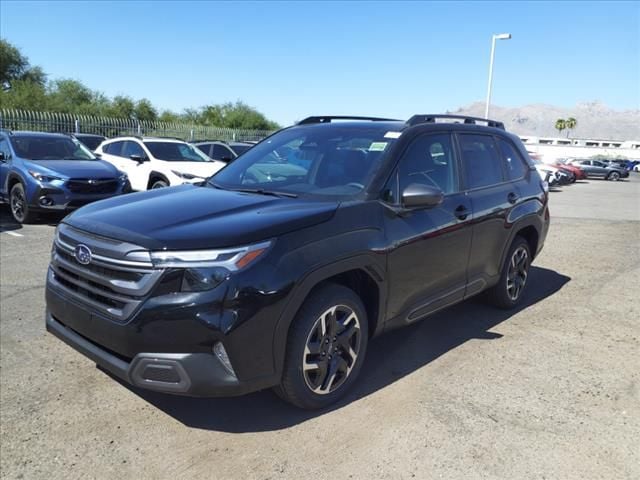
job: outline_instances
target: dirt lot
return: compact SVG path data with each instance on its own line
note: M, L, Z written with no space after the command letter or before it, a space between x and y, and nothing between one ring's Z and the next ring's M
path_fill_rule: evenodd
M268 391L234 399L189 399L144 392L126 387L95 367L91 362L44 331L43 285L53 232L53 225L18 226L9 222L4 206L0 237L0 347L1 477L30 479L141 478L344 479L475 478L640 479L640 208L640 174L633 174L630 181L616 183L594 180L552 192L552 226L544 251L535 263L523 309L505 314L473 300L372 342L362 378L346 401L326 412L306 413L289 407Z

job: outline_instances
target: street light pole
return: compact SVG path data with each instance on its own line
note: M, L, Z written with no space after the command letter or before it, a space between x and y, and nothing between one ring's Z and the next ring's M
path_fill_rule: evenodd
M488 85L484 119L485 118L488 118L491 98L492 86L493 68L495 52L495 48L496 40L507 40L511 38L511 34L507 33L497 34L492 35L492 41L490 61Z

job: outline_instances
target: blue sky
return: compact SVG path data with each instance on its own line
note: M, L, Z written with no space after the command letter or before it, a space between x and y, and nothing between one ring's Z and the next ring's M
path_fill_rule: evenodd
M159 107L175 110L241 99L284 125L311 114L343 114L380 115L405 118L417 112L440 112L485 99L491 34L510 31L514 38L497 44L492 103L504 106L544 103L569 107L581 101L599 100L616 109L640 108L640 2L406 2L237 2L233 3L172 1L142 2L15 2L3 0L0 4L0 35L21 48L33 64L41 65L51 77L75 78L108 95L125 94L137 99L146 97Z

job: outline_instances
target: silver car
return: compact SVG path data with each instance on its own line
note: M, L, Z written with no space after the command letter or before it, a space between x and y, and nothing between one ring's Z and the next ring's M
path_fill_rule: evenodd
M628 177L629 173L621 167L608 165L598 160L587 160L583 159L581 160L575 160L571 162L571 164L580 168L586 173L587 177L595 177L615 181Z

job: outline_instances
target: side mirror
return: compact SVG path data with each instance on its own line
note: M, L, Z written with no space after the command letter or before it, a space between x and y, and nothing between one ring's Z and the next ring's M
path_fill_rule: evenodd
M0 152L0 162L4 163L4 162L8 161L7 160L6 156L4 152Z
M139 163L143 163L144 162L149 160L147 159L149 158L138 155L133 154L135 155L130 155L130 159Z
M437 187L418 183L414 183L407 186L402 193L402 206L406 208L427 208L434 207L442 203L444 195L441 189Z
M92 152L94 153L94 157L95 156L98 158L102 158L102 153L96 152Z
M232 162L230 161L234 160L230 157L223 157L219 160L226 163Z

